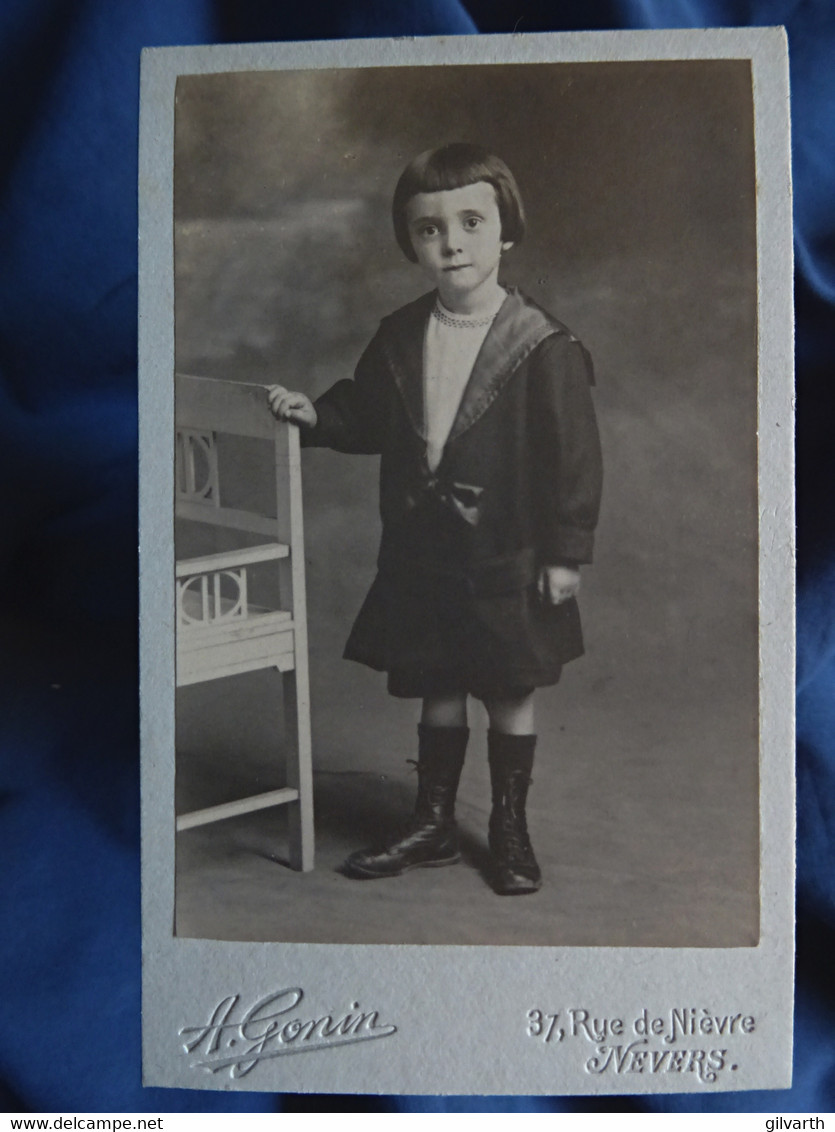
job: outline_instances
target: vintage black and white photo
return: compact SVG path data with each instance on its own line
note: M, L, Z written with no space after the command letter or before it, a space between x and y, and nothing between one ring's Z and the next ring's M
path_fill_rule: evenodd
M208 937L366 942L429 942L750 945L757 941L757 749L756 249L751 74L744 60L305 72L184 77L178 86L175 164L177 372L270 386L275 411L298 423L303 448L306 543L310 622L317 873L393 880L373 894L341 880L286 876L281 818L274 809L181 837L177 930ZM180 694L181 790L221 802L250 777L278 790L283 772L277 678L239 675ZM273 490L271 470L230 457L224 471L242 507ZM489 888L533 892L542 881L536 853L547 863L544 890L533 900L500 908ZM395 875L462 857L465 867L393 881ZM607 468L596 563L590 565L601 502L602 464L596 404ZM187 595L216 575L191 574ZM326 927L337 907L344 936Z
M572 1015L576 1044L594 1037L582 997L594 948L614 957L604 980L609 998L635 956L656 955L662 984L763 954L790 930L784 893L775 912L766 877L790 866L790 842L767 821L776 788L792 794L772 736L788 723L785 674L767 677L763 609L790 595L790 555L768 565L763 539L763 421L791 404L784 277L763 283L769 254L779 275L785 230L767 247L761 183L764 140L780 154L779 126L765 128L750 50L552 53L554 37L527 37L529 53L466 57L444 43L435 58L403 43L349 62L335 48L302 46L280 67L249 63L245 47L196 67L159 65L170 149L156 156L170 177L169 232L152 263L170 298L166 343L149 362L154 401L167 415L152 448L170 451L168 513L154 516L171 549L165 803L153 802L154 857L164 864L172 946L199 947L198 986L224 968L225 945L276 945L257 956L286 973L256 985L250 999L303 983L287 967L297 945L333 945L384 1006L390 944L416 948L443 977L526 955L532 973L556 954L578 963L576 980L552 994ZM630 1082L630 1088L734 1087L728 1057L705 1048L683 1082ZM633 1001L684 1029L691 1000L655 1002L648 978ZM579 1090L617 1089L600 1051L575 1081ZM531 1039L546 1025L548 1003L532 992L516 1010ZM755 1009L739 1002L739 1041L756 1032ZM334 1018L358 990L320 1007ZM773 214L783 224L789 205L775 190ZM691 1009L709 1009L715 976ZM376 1057L397 1061L392 1037ZM771 545L792 535L777 521Z

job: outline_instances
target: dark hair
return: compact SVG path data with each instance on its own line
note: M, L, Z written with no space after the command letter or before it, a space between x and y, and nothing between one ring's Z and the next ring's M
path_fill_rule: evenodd
M394 230L399 245L408 259L413 262L417 261L406 219L406 205L415 195L459 188L483 181L494 186L502 228L501 239L517 244L523 239L525 228L524 208L516 181L504 162L484 148L470 143L454 142L420 154L406 166L395 187L392 206Z

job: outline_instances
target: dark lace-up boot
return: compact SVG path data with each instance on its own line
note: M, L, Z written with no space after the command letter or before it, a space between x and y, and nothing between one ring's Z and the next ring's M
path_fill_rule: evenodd
M494 865L493 888L499 895L518 895L536 892L541 886L541 873L533 851L528 833L525 810L536 741L536 735L507 735L490 729L488 733L488 752L492 791L492 809L489 821L489 845Z
M414 868L450 865L460 860L454 810L456 794L464 761L469 732L467 727L435 728L421 724L418 728L419 738L419 754L417 763L418 785L417 798L413 817L404 836L393 843L355 852L348 857L342 868L344 874L356 879L375 879L399 875Z

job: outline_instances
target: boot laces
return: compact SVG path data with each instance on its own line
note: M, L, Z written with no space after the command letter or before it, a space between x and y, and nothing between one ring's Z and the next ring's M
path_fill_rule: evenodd
M524 803L519 804L518 787L524 783L524 793L532 780L526 775L520 775L521 781L511 779L497 805L498 811L497 834L502 846L503 853L510 864L529 865L535 861L533 850L528 831Z
M524 819L506 814L503 818L500 829L500 836L505 855L512 863L527 863L533 855L532 847Z

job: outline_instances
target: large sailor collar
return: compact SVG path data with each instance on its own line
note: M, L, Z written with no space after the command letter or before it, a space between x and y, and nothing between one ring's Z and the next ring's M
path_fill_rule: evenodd
M448 444L475 424L500 393L521 363L549 336L560 333L574 339L565 327L515 289L511 288L482 344L447 439ZM409 421L418 435L425 441L427 436L423 384L423 353L425 328L436 299L434 290L383 319L380 328L380 344L404 403Z

